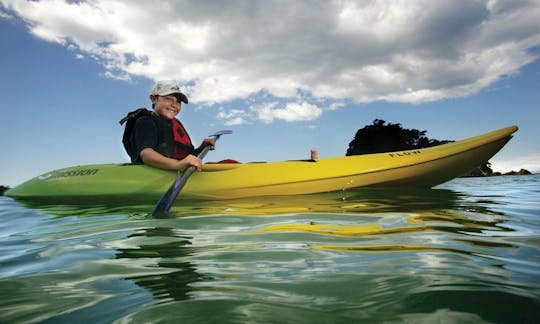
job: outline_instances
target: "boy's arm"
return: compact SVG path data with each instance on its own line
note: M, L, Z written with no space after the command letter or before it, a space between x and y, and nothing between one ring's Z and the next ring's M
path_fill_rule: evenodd
M151 148L144 148L140 153L140 157L144 164L154 167L162 169L183 171L190 166L195 166L199 172L202 166L202 161L194 155L189 155L182 160L178 160L171 158L169 158L157 152Z

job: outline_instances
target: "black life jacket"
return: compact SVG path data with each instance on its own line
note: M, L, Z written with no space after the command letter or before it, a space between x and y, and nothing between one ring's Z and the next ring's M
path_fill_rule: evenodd
M173 127L168 127L161 119L158 115L145 108L140 108L129 113L120 121L120 125L126 124L124 131L122 140L125 150L131 158L132 163L141 162L135 145L132 141L132 135L134 126L138 118L145 116L149 116L154 122L156 126L158 135L158 147L155 149L162 155L180 160L190 154L193 154L195 150L187 132L181 123L177 119L176 122L171 121Z

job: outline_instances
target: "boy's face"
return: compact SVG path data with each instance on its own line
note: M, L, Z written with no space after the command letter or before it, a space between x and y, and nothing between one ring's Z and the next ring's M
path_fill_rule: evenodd
M177 101L176 97L172 95L168 95L166 96L155 96L151 97L152 102L154 105L154 109L157 114L167 119L172 119L181 112L181 103Z

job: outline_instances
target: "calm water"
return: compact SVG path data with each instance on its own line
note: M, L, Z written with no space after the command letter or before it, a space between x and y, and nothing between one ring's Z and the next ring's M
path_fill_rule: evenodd
M431 190L360 190L320 195L211 202L184 201L180 198L171 218L153 219L148 216L152 204L122 206L31 206L0 196L0 323L41 322L68 323L85 322L288 323L417 322L540 323L540 176L510 177L457 179Z

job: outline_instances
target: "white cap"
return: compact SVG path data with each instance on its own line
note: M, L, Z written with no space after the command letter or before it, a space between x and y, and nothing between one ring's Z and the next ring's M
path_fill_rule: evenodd
M152 90L150 95L165 96L169 95L173 95L177 98L178 102L183 102L187 104L188 102L186 95L181 92L179 87L175 81L169 80L162 80L157 82Z

